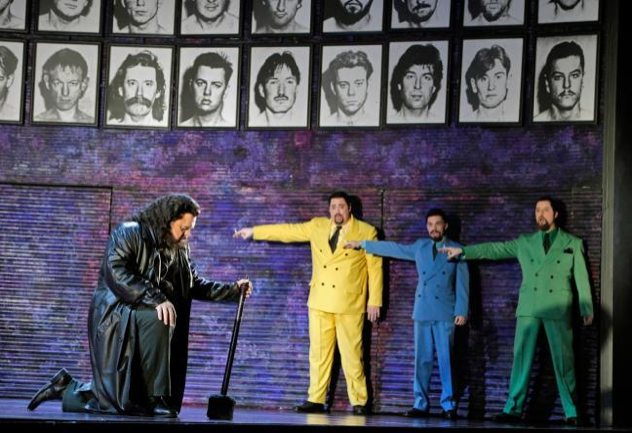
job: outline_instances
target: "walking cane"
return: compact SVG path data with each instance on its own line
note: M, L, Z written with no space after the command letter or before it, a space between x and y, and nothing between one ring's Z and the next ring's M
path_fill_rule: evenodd
M240 297L232 334L227 361L220 395L213 395L209 397L207 415L208 419L232 420L234 407L236 403L234 399L227 395L228 388L235 352L243 310L246 295L249 283L245 283L240 286Z

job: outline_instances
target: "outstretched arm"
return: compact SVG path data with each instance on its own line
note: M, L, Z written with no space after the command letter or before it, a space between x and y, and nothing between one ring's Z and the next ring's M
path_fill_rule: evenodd
M244 240L247 240L252 238L253 237L253 233L254 231L252 227L247 227L239 230L235 229L235 231L233 235L233 238L240 238Z

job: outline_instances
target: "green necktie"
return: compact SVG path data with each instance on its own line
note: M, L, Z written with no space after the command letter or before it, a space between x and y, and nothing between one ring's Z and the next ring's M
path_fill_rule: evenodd
M335 231L329 241L329 243L332 253L335 252L338 242L339 236L342 226L337 226Z

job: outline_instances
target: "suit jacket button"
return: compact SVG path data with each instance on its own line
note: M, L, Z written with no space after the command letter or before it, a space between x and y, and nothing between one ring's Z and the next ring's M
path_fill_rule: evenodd
M550 278L553 279L554 279L554 275L551 275Z
M551 289L548 291L551 293L553 293L553 290Z
M445 271L441 273L444 275L447 273Z
M323 287L325 284L323 283L325 282L321 283Z
M333 285L332 284L332 288L335 288L337 286Z
M340 270L338 269L340 268L335 268L336 271Z
M557 263L559 264L562 262L559 260L557 260Z
M438 300L439 299L438 296L434 296L436 297L434 298Z
M537 291L537 287L534 287L534 291Z
M424 271L423 270L422 275L425 275L427 273Z
M531 259L532 264L534 261L534 259Z
M535 277L539 277L539 274L537 273L536 272Z
M345 253L345 256L348 256L348 253Z
M324 269L328 268L326 267L328 266L324 265Z
M318 250L322 253L322 249Z

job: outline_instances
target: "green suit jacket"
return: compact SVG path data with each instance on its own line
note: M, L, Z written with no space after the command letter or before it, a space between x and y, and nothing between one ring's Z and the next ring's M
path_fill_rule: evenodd
M522 235L517 239L506 242L493 242L463 247L464 259L486 259L495 260L516 258L519 262L523 276L519 294L519 299L516 316L527 316L548 319L570 319L573 295L571 282L573 278L578 291L580 314L584 316L593 316L593 308L587 269L584 257L584 252L582 240L560 229L547 255L544 251L541 232Z

